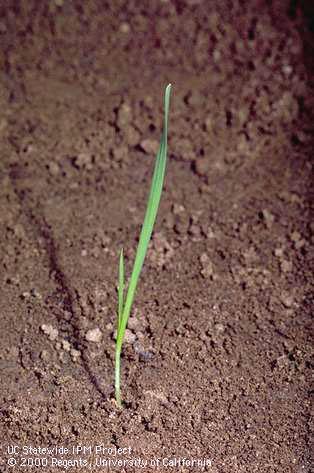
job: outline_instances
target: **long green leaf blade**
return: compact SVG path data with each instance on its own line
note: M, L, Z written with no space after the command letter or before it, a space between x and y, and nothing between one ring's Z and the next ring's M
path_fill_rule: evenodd
M123 301L124 291L124 261L123 248L122 248L120 253L119 264L119 275L118 296L118 325L117 330L119 331L120 326L122 318L123 309L123 305L124 299Z
M156 160L148 202L147 208L141 232L138 246L134 264L130 280L121 323L120 328L122 332L121 334L122 340L133 301L138 281L139 276L142 268L153 229L159 205L164 179L167 155L167 144L168 122L169 105L171 88L171 83L166 88L164 102L164 118L163 131L160 145ZM119 335L117 340L119 343Z

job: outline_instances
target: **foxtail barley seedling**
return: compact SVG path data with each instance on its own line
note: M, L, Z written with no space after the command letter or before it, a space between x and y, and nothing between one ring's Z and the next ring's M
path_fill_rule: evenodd
M152 233L159 205L164 179L167 156L167 140L168 118L171 84L168 84L165 90L164 101L164 115L163 130L160 144L156 159L146 212L141 232L133 268L129 282L126 298L124 298L125 282L123 249L121 249L119 263L118 303L117 332L115 355L115 396L118 406L121 407L120 376L120 366L121 354L124 336L132 306L139 278L147 251L148 246Z

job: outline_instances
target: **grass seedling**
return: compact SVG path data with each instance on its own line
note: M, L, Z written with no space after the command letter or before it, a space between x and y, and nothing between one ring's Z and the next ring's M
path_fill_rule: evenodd
M124 269L124 261L123 248L120 253L119 266L118 302L117 335L115 353L115 396L118 407L121 407L120 376L120 368L121 354L124 336L132 306L139 278L147 251L148 246L152 233L159 205L164 179L167 155L167 140L168 118L171 84L165 88L164 103L164 115L163 130L160 144L156 159L146 212L141 232L133 268L129 282L126 298L124 299L125 280Z

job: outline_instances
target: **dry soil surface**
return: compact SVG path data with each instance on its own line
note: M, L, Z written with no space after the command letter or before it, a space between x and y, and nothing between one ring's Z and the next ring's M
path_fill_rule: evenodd
M59 471L96 472L207 471L213 473L310 473L310 373L312 350L310 314L313 309L313 255L314 225L311 221L311 150L313 146L313 27L311 2L251 0L99 0L91 1L57 0L2 1L0 8L0 259L1 263L0 406L1 472L23 472L30 469L46 473ZM158 218L137 292L122 359L122 390L125 407L119 411L113 398L114 332L116 323L118 254L124 246L128 276L131 270L147 198L155 154L161 134L163 90L168 81L173 84L169 132L169 157L165 184Z

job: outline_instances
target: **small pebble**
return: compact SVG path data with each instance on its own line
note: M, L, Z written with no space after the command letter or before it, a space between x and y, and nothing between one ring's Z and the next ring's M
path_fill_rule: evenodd
M175 223L174 228L175 232L179 234L186 234L189 228L189 219L187 215L185 214L180 214L175 218L177 219Z
M178 215L184 212L185 211L185 207L181 204L174 203L172 207L172 211L174 215Z
M136 339L136 335L128 329L127 328L125 332L124 341L127 343L132 344L134 343Z
M285 292L284 291L281 295L281 300L284 306L288 308L289 308L293 305L294 301L294 300L293 296Z
M301 234L299 232L295 231L291 233L290 237L291 241L296 242L294 243L298 242L301 238Z
M74 362L77 361L77 360L81 355L80 351L73 348L70 351L70 355Z
M289 365L289 360L286 355L281 355L283 356L278 357L276 361L278 368L281 369Z
M125 34L129 33L131 28L130 29L130 25L126 22L122 22L120 25L119 29L120 31L121 32Z
M215 330L219 333L221 333L225 331L225 326L222 324L218 323L214 325Z
M32 288L30 292L32 296L36 298L41 300L42 298L42 296L37 289L33 288Z
M201 233L201 229L199 225L192 224L189 228L189 234L193 237L194 241L198 241L200 239Z
M274 217L267 209L263 209L265 210L262 210L262 215L265 222L267 228L270 228L272 225L274 221Z
M288 76L286 77L290 76L293 71L293 69L290 65L286 64L288 65L284 65L282 68L282 70L285 76Z
M71 347L70 343L66 340L62 340L62 342L61 342L63 350L64 350L68 352L70 351Z
M205 253L203 253L200 257L200 261L203 267L209 260L209 258L207 254Z
M306 244L306 241L302 239L303 240L300 240L294 243L295 249L299 250L300 249Z
M149 402L150 402L155 399L155 400L160 402L162 405L167 406L169 405L169 402L165 394L161 392L148 390L144 392L145 399L146 397Z
M56 340L58 336L58 330L56 329L51 325L42 324L41 326L41 330L47 335L48 335L48 338L52 341Z
M138 145L140 140L140 135L136 128L134 126L130 125L128 125L125 131L125 135L127 143L129 146L133 147Z
M54 162L50 162L48 165L48 169L50 174L53 176L57 176L59 172L59 167L58 163Z
M101 330L97 327L96 328L88 330L85 336L86 340L90 342L98 343L100 342L102 338L102 334Z
M284 273L288 273L292 271L292 262L286 260L282 260L284 261L281 261L280 267L282 272Z
M131 123L132 119L132 111L131 106L127 103L123 103L120 107L118 112L117 121L118 127L121 129L125 129L125 127Z
M136 334L138 340L143 340L145 337L144 333L140 331L137 331Z
M143 151L148 154L156 154L158 150L159 146L159 145L158 141L151 139L145 139L140 142L140 145Z
M196 174L200 176L203 176L207 174L209 170L209 162L208 158L203 157L201 158L196 159L195 163L194 163Z
M214 279L214 272L213 265L210 260L207 254L205 253L203 253L200 257L200 261L202 268L200 272L203 277L205 278L209 278Z
M92 168L92 158L90 154L85 152L81 152L74 160L74 165L79 169L84 167L85 168L89 170Z
M135 351L139 356L140 361L146 362L151 360L154 356L154 354L153 352L149 350L145 350L141 344L142 343L137 342L135 343L134 344L134 349Z
M219 62L221 58L221 53L216 47L213 52L213 59L215 63Z
M282 258L284 254L284 252L283 248L276 248L274 251L274 255L279 258Z
M47 362L48 360L49 362L50 357L49 352L46 350L42 350L40 356L42 360Z
M204 232L206 236L207 239L211 239L215 238L215 235L211 227L208 227L208 228L204 230Z
M128 156L128 149L127 147L122 145L115 148L113 150L114 159L118 162L124 161L127 160Z
M65 352L61 351L60 353L59 351L58 357L61 363L66 363L67 361L67 354L66 356Z
M189 93L186 100L188 104L189 105L197 108L202 106L204 102L204 95L198 90L194 89L189 92Z
M129 318L128 322L128 326L130 329L135 331L139 329L141 326L142 325L140 320L136 317L133 316Z

